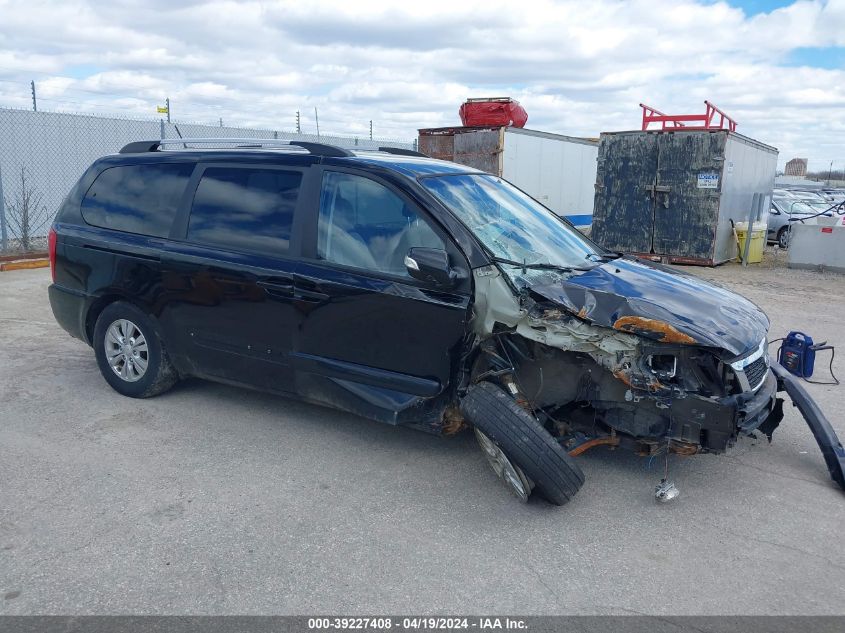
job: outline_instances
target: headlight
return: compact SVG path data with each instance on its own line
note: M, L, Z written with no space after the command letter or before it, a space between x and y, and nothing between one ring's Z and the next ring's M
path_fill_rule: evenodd
M669 379L675 377L677 369L677 356L669 354L653 354L648 357L647 363L652 373L662 379Z

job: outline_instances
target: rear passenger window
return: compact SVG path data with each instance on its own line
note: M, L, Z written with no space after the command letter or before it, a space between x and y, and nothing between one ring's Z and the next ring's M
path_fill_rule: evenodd
M208 168L204 172L197 188L190 215L187 238L193 242L272 255L284 254L289 249L293 217L302 177L301 173L259 168Z
M162 163L158 164L119 166L106 169L97 178L84 197L81 207L83 217L89 225L132 233L161 237L168 237L181 197L194 167L191 163Z

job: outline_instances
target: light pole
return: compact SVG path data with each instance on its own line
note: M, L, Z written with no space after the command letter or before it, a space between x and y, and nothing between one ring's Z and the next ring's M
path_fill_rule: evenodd
M827 185L830 186L831 184L831 178L832 172L833 160L830 161L829 172L827 181Z

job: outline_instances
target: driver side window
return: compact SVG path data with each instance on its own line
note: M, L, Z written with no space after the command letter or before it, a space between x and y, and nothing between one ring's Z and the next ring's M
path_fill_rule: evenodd
M318 226L318 256L327 261L378 273L409 277L404 264L404 259L411 247L427 247L445 249L445 244L413 207L386 187L366 177L346 173L326 171L322 180Z

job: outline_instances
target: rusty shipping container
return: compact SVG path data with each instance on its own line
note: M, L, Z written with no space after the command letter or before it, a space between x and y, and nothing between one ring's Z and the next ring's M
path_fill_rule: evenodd
M586 139L511 127L460 127L419 129L419 150L430 157L460 163L501 177L517 186L557 214L570 220L574 225L589 227L591 223L598 143L595 139Z
M747 221L753 209L756 220L766 221L773 187L778 153L777 149L736 133L725 130L679 130L666 131L639 131L604 133L600 135L592 233L592 238L610 250L660 258L671 263L715 265L737 257L737 246L730 221Z

